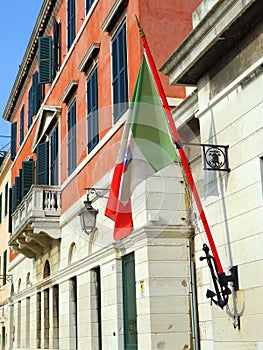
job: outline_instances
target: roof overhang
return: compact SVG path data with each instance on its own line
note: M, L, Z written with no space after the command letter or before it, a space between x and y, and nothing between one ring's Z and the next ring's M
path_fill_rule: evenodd
M216 3L216 4L193 30L189 35L160 69L164 74L169 76L171 85L186 85L195 86L200 78L214 66L232 47L254 27L263 19L263 0L223 0Z

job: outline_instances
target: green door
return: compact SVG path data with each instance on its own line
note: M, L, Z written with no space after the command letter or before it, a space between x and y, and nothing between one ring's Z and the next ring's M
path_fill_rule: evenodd
M124 322L124 340L125 350L137 350L137 323L136 300L135 275L135 268L134 255L133 253L123 257L122 262L123 284L123 300Z

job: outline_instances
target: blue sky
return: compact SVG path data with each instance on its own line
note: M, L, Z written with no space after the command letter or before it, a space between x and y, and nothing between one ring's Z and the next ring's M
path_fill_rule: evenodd
M10 123L3 120L2 116L7 102L18 72L19 66L21 63L40 10L43 0L6 1L2 0L0 2L0 24L1 40L0 71L0 135L10 135ZM5 147L6 151L8 149L7 145L10 139L0 137L0 151Z

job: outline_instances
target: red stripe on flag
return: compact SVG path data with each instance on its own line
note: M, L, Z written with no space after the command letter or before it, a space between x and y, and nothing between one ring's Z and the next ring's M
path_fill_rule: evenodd
M116 164L112 180L109 197L105 211L105 215L114 221L115 221L114 234L114 239L117 240L124 238L131 234L133 225L132 223L132 219L131 200L125 205L120 201L119 196L120 186L123 173L127 170L123 163L119 163L121 164Z

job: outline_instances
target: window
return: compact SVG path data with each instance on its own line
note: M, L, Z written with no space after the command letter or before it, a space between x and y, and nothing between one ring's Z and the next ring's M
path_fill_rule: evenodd
M5 200L4 215L6 216L8 212L8 191L9 193L8 181L5 186Z
M14 212L21 201L26 194L27 194L31 187L34 182L34 161L30 160L22 162L22 169L20 169L19 173L20 174L15 177L15 182L13 186L12 187L12 213Z
M76 33L75 24L75 0L68 0L67 17L67 39L68 37L67 45L67 49L69 50L75 38Z
M86 15L88 13L91 7L94 2L94 0L86 0Z
M91 151L96 145L99 141L98 120L98 79L97 74L98 76L98 72L97 67L92 73L88 79L87 82L87 118L88 140L88 152L92 152Z
M24 138L24 105L23 105L20 112L20 146L23 142Z
M33 74L32 79L32 84L29 91L28 100L28 130L32 124L33 116L37 114L39 108L41 103L42 93L42 85L38 83L38 71Z
M53 20L53 77L55 77L57 72L59 71L60 65L60 53L61 49L60 40L60 34L61 32L60 25L59 21L58 23L54 17Z
M50 141L50 156L51 160L50 169L50 184L53 185L58 185L58 141L58 128L57 126L51 136Z
M10 156L11 160L14 160L16 156L17 139L17 122L13 122L15 123L12 123L11 128L11 154Z
M52 315L53 319L53 334L52 338L53 340L53 348L55 349L59 349L59 285L54 285L53 288L53 311Z
M30 313L30 297L27 297L26 300L26 322L25 320L26 326L26 347L29 348L30 348L30 328L31 324Z
M50 137L49 141L42 143L38 144L36 151L37 158L36 163L36 180L37 184L42 185L58 185L58 180L59 182L58 175L59 172L58 167L59 166L58 159L58 126L56 126Z
M76 167L76 100L74 100L68 108L68 175L70 175Z
M126 23L124 23L117 32L115 36L112 41L112 77L113 99L113 115L114 121L115 123L128 108L128 92L127 69L127 62L126 39Z

